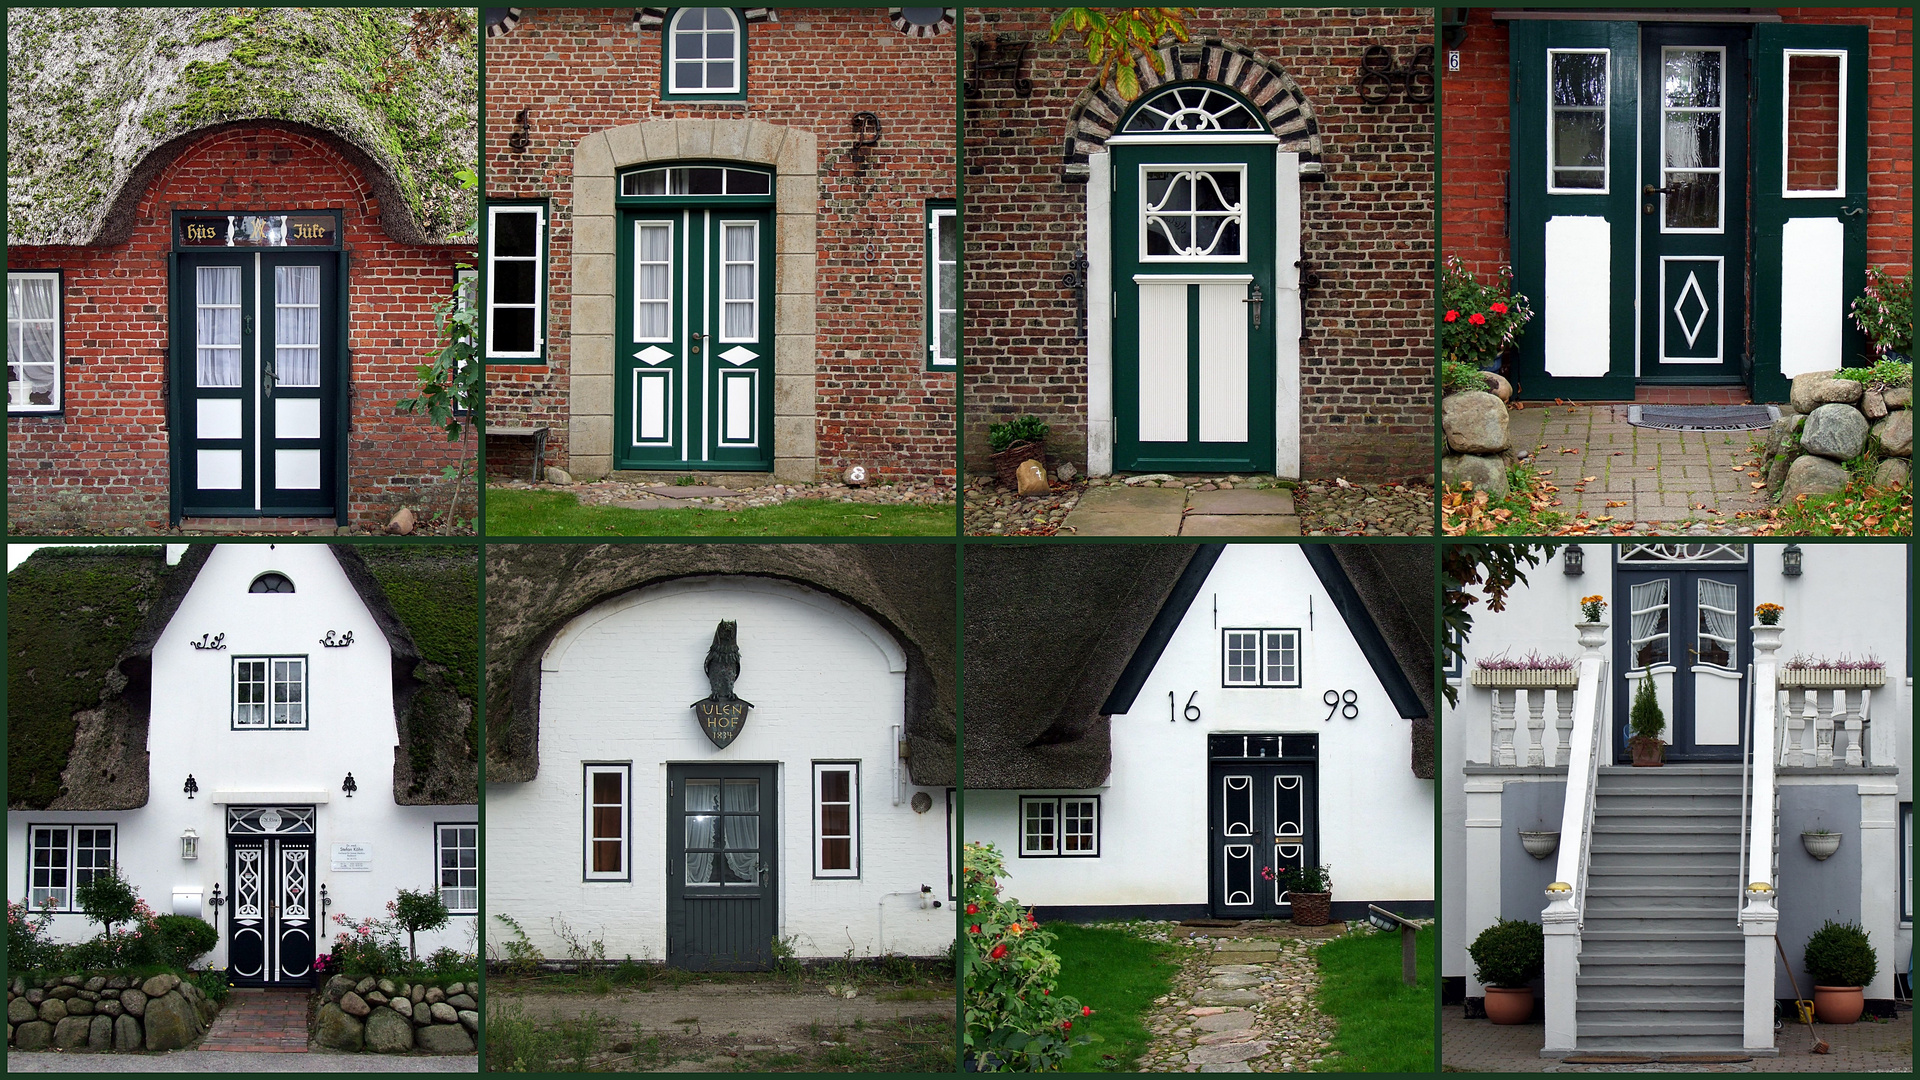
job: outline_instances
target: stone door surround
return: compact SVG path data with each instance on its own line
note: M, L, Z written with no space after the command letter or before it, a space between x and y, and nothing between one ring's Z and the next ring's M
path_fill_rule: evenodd
M615 388L616 177L619 170L651 162L730 161L769 167L775 171L775 384L774 401L775 479L811 482L817 473L815 429L816 313L816 235L819 186L817 138L813 131L751 120L680 119L641 122L592 133L576 143L573 168L569 451L573 474L584 479L603 478L612 471Z

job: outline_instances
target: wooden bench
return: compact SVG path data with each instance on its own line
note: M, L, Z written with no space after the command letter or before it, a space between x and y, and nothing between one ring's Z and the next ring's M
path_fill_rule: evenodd
M533 441L532 466L530 480L537 483L542 479L543 472L544 450L550 430L548 426L514 426L489 424L485 428L484 434L489 439L496 437L519 437L528 438Z

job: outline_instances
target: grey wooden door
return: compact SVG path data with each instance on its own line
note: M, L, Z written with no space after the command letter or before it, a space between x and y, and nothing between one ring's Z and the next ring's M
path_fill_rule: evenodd
M669 765L667 828L667 958L670 965L693 970L766 970L772 967L777 915L778 864L776 767L771 764Z

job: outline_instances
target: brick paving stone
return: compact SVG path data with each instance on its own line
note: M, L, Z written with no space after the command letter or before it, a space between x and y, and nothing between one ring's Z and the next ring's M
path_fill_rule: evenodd
M198 1048L203 1051L308 1053L307 1009L309 996L305 991L233 990Z
M1649 1064L1584 1064L1539 1057L1545 1031L1542 1024L1495 1025L1485 1020L1466 1020L1461 1005L1442 1008L1441 1065L1446 1072L1633 1072L1912 1073L1912 1015L1910 1006L1902 1004L1895 1020L1842 1026L1816 1025L1815 1032L1833 1048L1829 1055L1809 1054L1809 1037L1804 1026L1787 1025L1776 1032L1775 1042L1779 1055L1726 1064L1672 1061Z

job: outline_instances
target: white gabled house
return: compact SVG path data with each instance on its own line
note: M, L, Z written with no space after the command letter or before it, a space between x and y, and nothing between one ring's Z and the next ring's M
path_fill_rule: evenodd
M1409 545L1022 546L967 550L966 838L995 844L1007 859L1009 893L1047 918L1272 918L1292 912L1280 869L1330 865L1334 917L1363 919L1369 902L1421 917L1433 913L1432 656L1432 551Z
M1878 975L1865 991L1870 1007L1890 1011L1897 980L1908 979L1912 937L1911 859L1912 729L1910 546L1903 544L1637 543L1573 545L1532 570L1497 614L1478 606L1462 664L1446 675L1460 695L1442 728L1442 974L1445 995L1473 1006L1483 994L1466 947L1498 917L1542 922L1547 941L1542 1055L1595 1051L1774 1054L1776 1005L1813 992L1802 959L1806 939L1827 920L1862 923L1878 955ZM1666 720L1665 763L1659 768L1630 767L1626 724L1634 690L1651 677ZM1817 829L1840 834L1838 851L1819 858L1802 836ZM1598 594L1608 605L1598 625L1582 627L1581 598ZM1754 608L1769 603L1784 606L1777 628L1758 626ZM1569 661L1554 671L1513 663L1533 654ZM1791 981L1776 955L1775 934L1793 970Z
M326 951L334 915L383 918L398 889L437 890L455 916L447 928L419 936L421 955L441 946L472 951L478 902L477 760L472 739L473 702L452 669L477 670L477 643L465 660L424 650L416 640L445 634L444 605L473 604L466 626L477 621L476 550L443 546L384 549L283 543L39 549L9 575L9 708L8 897L54 911L55 939L82 941L100 930L78 911L74 890L99 869L116 865L157 912L197 916L217 925L220 941L205 962L226 968L235 985L299 985L313 982L315 953Z
M498 544L489 550L489 666L493 672L487 832L489 910L512 919L549 958L583 958L572 942L598 942L605 957L657 961L695 970L752 970L771 966L783 943L801 958L940 955L951 947L953 558L950 547L628 545L587 549Z

